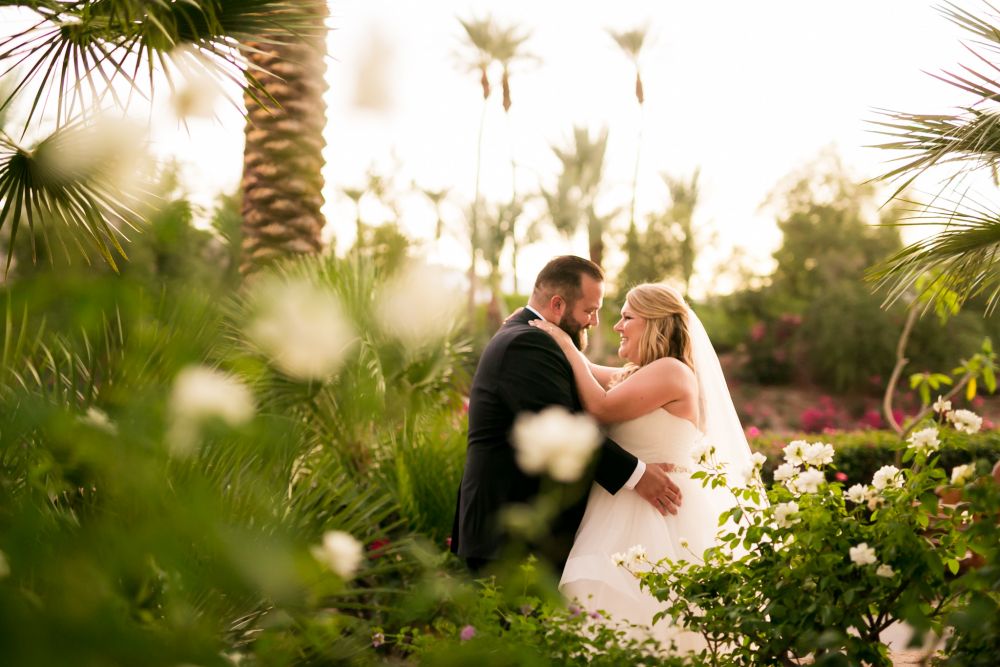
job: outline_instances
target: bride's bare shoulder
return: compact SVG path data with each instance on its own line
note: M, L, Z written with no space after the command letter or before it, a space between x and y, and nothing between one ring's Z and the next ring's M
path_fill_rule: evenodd
M640 370L646 371L647 375L655 377L666 383L675 384L696 384L697 380L694 372L689 366L679 359L671 357L665 357L654 360Z

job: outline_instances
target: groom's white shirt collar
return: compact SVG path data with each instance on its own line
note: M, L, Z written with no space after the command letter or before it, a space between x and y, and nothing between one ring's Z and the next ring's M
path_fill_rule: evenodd
M535 314L538 318L543 320L544 321L548 321L548 320L532 307L530 305L526 305L525 308L526 309Z

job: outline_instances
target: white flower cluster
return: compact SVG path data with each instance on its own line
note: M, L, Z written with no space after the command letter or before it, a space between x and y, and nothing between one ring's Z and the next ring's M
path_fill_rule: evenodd
M513 442L516 452L516 460L521 469L530 474L548 473L554 480L571 483L579 478L601 440L600 433L592 418L584 414L572 414L560 406L552 406L538 413L525 413L518 416L513 429Z
M230 426L238 426L247 422L252 418L255 408L250 390L239 380L220 371L200 366L193 366L182 370L176 377L170 399L169 409L171 422L168 433L171 449L174 454L183 456L191 453L196 444L199 428L207 420L218 419Z
M789 528L800 520L796 515L799 510L799 505L793 501L791 502L778 504L774 506L774 517L779 528Z
M363 559L363 547L355 538L348 533L341 531L327 531L323 536L321 545L312 547L311 552L315 559L323 564L340 577L345 580L353 578Z
M856 566L861 567L878 563L875 550L866 543L862 542L855 546L849 548L849 555L850 559ZM874 573L878 576L888 578L894 577L896 573L890 565L886 564L880 564Z
M908 447L916 453L926 455L936 451L940 448L940 442L937 428L929 427L912 433L908 439L909 445Z
M952 485L963 485L969 481L973 476L975 472L975 468L974 464L965 464L956 466L952 469L950 481Z
M266 278L254 286L253 295L256 316L248 330L248 336L271 360L278 369L293 379L304 381L327 381L338 371L351 348L357 341L353 327L344 315L339 298L330 288L303 279L285 280Z
M616 553L611 556L612 563L617 567L634 567L647 559L647 551L643 546L638 544L629 548L626 553Z
M867 503L869 510L874 510L884 502L880 494L875 488L865 485L859 484L855 484L848 489L845 495L847 499L853 503L858 504Z
M381 327L408 347L415 348L434 343L445 336L462 314L463 300L456 281L443 269L414 261L398 272L381 290L375 314Z
M982 428L982 418L969 410L960 409L946 413L947 419L951 422L953 427L957 431L969 434L977 433Z
M825 481L825 475L820 468L833 462L835 451L832 445L825 443L810 443L800 440L796 440L789 443L783 450L785 462L778 466L774 473L775 481L784 482L786 486L793 494L798 495L805 493L815 493ZM802 465L806 466L805 470L799 469Z
M942 397L938 396L932 407L935 412L939 414L944 415L951 411L952 405L950 401L946 400Z
M847 489L845 496L849 501L855 504L867 503L868 509L873 510L882 505L884 501L882 494L888 488L901 488L905 480L901 471L893 465L887 465L882 467L874 474L871 486L856 484Z
M884 465L873 475L872 486L878 491L882 491L888 488L901 488L904 483L904 479L900 470L894 466L890 465Z

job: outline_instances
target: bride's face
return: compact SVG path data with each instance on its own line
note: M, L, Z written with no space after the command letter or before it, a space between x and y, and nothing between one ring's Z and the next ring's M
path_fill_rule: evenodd
M618 352L619 357L633 363L639 364L639 344L640 338L646 327L647 321L636 314L628 303L626 302L621 311L621 318L614 327L614 331L620 334L621 340Z

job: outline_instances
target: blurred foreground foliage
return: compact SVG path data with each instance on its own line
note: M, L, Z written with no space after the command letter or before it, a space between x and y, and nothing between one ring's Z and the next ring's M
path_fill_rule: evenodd
M4 317L0 392L0 638L4 664L228 664L226 653L254 653L262 664L365 662L373 623L392 624L403 595L444 548L464 449L464 407L458 392L460 363L467 351L457 324L447 323L434 345L408 346L385 331L374 316L379 288L398 267L374 268L358 259L315 258L281 267L282 280L300 280L336 295L357 337L356 349L331 378L306 383L277 369L249 338L252 288L233 288L222 237L190 226L190 209L180 199L163 206L132 251L143 259L117 274L96 263L18 265L18 275L0 288L0 313ZM179 450L171 440L178 417L177 376L190 367L211 369L248 387L256 411L237 425L226 419L226 405L198 423L195 447ZM363 545L365 557L356 578L349 581L325 570L309 551L331 530L348 532ZM206 411L219 398L205 394Z

